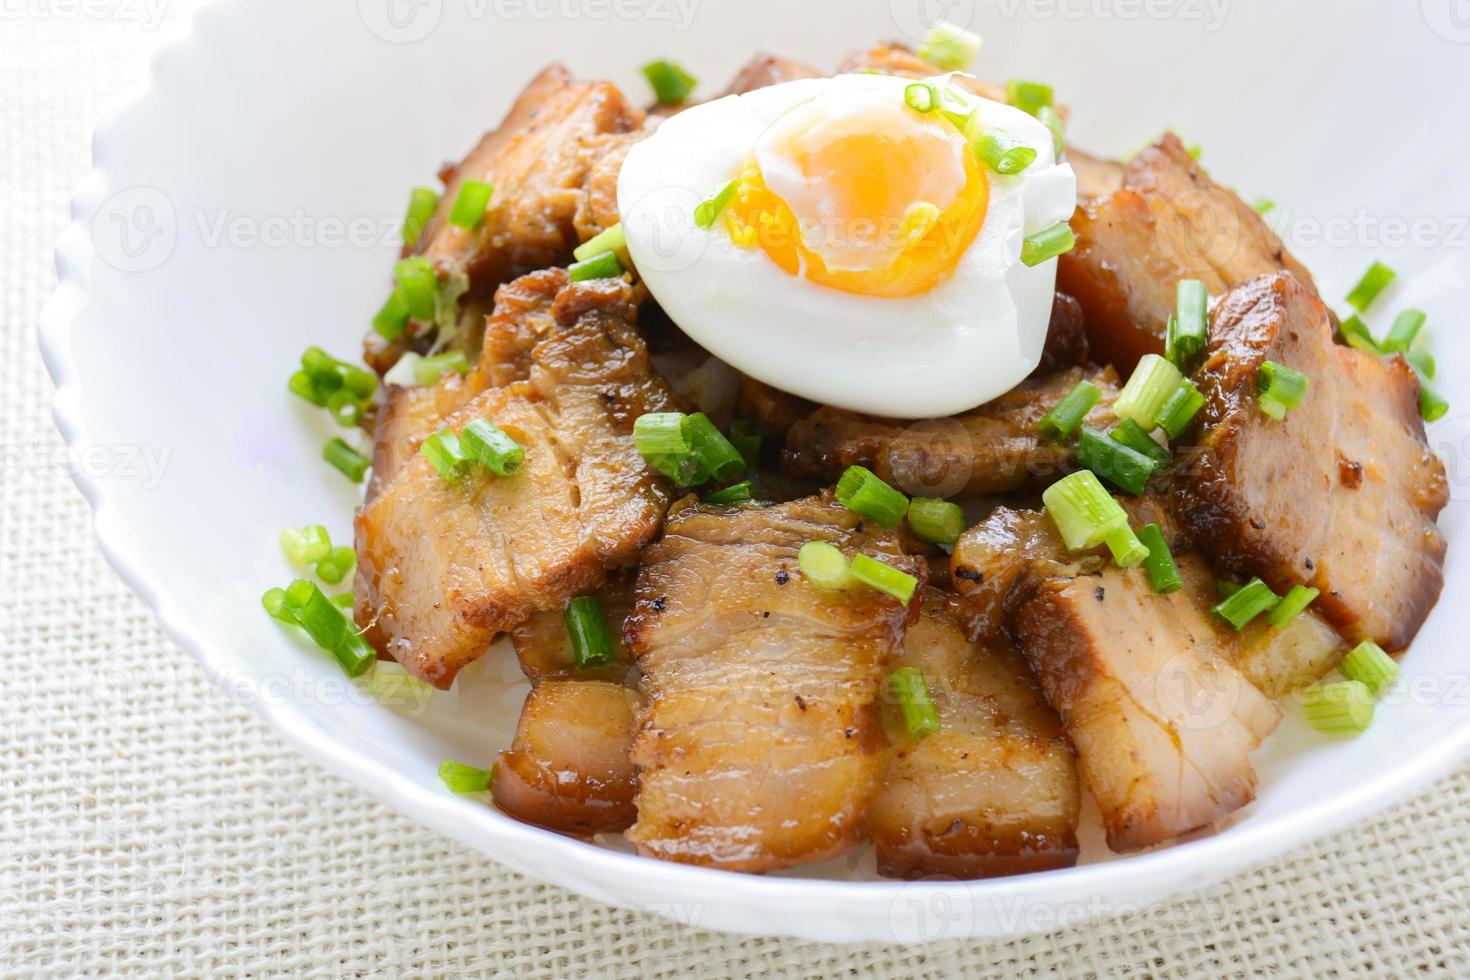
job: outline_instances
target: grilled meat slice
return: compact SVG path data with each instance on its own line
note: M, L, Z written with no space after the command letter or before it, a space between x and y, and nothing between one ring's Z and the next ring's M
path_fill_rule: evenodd
M924 496L995 493L1042 488L1075 468L1071 449L1042 438L1035 428L1040 419L1082 379L1090 380L1103 391L1103 399L1088 420L1100 426L1118 391L1117 377L1111 368L1073 368L1024 382L996 400L957 416L911 423L868 416L826 406L796 424L789 432L781 466L788 475L836 480L849 465L863 464L903 491Z
M866 807L881 774L884 744L876 699L887 661L900 644L910 609L872 588L825 593L808 583L798 571L797 552L807 541L828 541L850 555L862 552L923 578L924 562L901 554L896 536L864 524L859 516L825 497L774 505L718 509L689 504L671 514L662 539L643 553L633 612L625 626L625 642L642 672L648 701L632 756L639 767L638 821L627 834L643 853L674 861L756 872L822 860L845 851L860 841Z
M607 583L595 593L602 607L617 646L618 657L608 665L592 668L578 668L566 626L564 608L536 612L510 631L513 644L520 666L533 685L551 681L595 680L637 683L632 663L620 641L622 626L632 606L633 573L629 571L610 575Z
M1084 366L1089 363L1090 354L1083 311L1080 303L1074 298L1062 292L1055 292L1053 306L1040 362L1030 377L1040 378L1068 368Z
M456 483L447 483L421 454L403 463L389 485L360 509L355 523L359 566L356 617L380 646L422 680L446 689L460 668L478 657L497 632L515 626L537 610L560 609L568 598L600 587L608 569L634 564L640 548L657 534L666 508L667 484L645 465L628 438L635 418L645 412L669 410L673 403L667 387L650 372L646 351L633 326L636 312L631 289L619 279L570 284L558 295L553 312L557 329L534 346L529 379L482 392L442 424L456 432L475 417L492 420L526 448L526 462L513 477L497 478L480 469Z
M884 780L869 809L868 826L876 847L881 874L909 878L938 875L966 878L998 876L1068 866L1076 862L1079 792L1074 753L1024 660L999 633L972 643L966 636L951 595L931 588L924 591L918 619L910 626L894 667L921 667L943 728L918 742L907 740L893 710L884 711L893 746Z
M758 423L764 431L776 437L784 437L790 429L802 419L817 410L817 404L746 376L742 375L737 403L737 415Z
M636 772L629 756L638 704L637 694L620 683L584 680L550 681L537 685L525 700L511 748L500 753L491 795L498 806L517 819L563 833L579 835L618 832L633 824Z
M741 68L723 95L740 95L774 85L796 80L822 77L823 73L803 63L779 56L761 53L755 56Z
M1373 639L1390 649L1403 649L1415 635L1442 590L1445 542L1434 522L1449 498L1443 464L1426 446L1414 374L1398 355L1384 360L1333 343L1330 314L1309 288L1285 273L1257 278L1227 295L1214 310L1205 362L1194 378L1208 400L1201 414L1203 435L1197 448L1177 461L1171 475L1171 508L1182 525L1218 565L1241 576L1258 575L1280 593L1299 583L1322 590L1316 607L1349 640ZM1267 359L1306 373L1310 386L1304 401L1280 422L1265 416L1256 404L1258 370Z
M365 499L370 502L379 496L406 463L415 457L423 440L439 428L443 421L486 388L485 376L476 370L463 377L453 372L447 372L436 385L404 387L388 384L373 430L372 467Z
M1079 181L1081 200L1071 223L1077 237L1077 247L1058 261L1058 288L1077 298L1084 308L1093 356L1127 374L1144 353L1162 353L1168 317L1175 310L1177 281L1187 278L1201 279L1215 297L1259 274L1287 270L1310 289L1313 280L1261 218L1232 191L1213 182L1174 134L1168 133L1126 165L1118 191L1105 193L1115 174L1102 164L1083 166Z
M617 200L617 184L622 165L632 147L652 134L661 120L660 116L650 115L643 124L619 136L610 138L604 150L588 172L574 217L574 226L580 240L584 242L620 222L620 215Z

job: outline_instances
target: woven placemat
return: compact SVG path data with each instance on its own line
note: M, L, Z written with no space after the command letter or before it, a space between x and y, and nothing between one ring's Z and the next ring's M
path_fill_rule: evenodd
M1353 830L1198 896L1110 920L1010 942L946 943L923 949L833 947L714 934L604 907L509 873L476 852L424 830L301 759L257 718L210 687L193 661L166 641L146 608L106 568L93 547L87 506L71 484L48 408L51 390L36 349L33 326L55 282L50 248L66 223L69 192L87 170L89 134L104 100L142 79L148 55L188 4L115 0L94 5L27 0L0 4L0 535L0 698L0 973L8 975L435 975L469 973L652 978L693 975L890 976L1154 974L1160 976L1295 974L1470 975L1465 829L1470 822L1470 768L1438 784L1424 795Z

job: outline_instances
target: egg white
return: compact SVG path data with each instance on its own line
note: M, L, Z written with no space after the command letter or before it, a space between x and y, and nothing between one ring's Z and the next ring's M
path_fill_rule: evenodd
M769 123L793 106L826 91L889 92L900 106L908 79L867 74L791 82L693 107L669 119L628 154L618 182L618 202L629 251L641 278L673 321L710 352L753 378L816 402L896 418L925 418L955 414L999 396L1025 378L1039 362L1049 320L1055 283L1055 260L1028 269L1019 261L1023 238L1070 218L1075 205L1075 178L1069 165L1056 163L1049 131L1035 119L1012 106L976 99L981 122L1035 148L1038 158L1022 175L990 175L989 203L982 228L949 277L924 295L896 298L871 297L841 291L786 274L761 249L736 246L721 223L703 230L694 225L693 208L738 172Z

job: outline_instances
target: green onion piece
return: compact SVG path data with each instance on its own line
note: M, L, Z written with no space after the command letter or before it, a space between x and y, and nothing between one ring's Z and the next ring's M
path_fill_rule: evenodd
M1172 439L1177 439L1183 433L1206 403L1205 397L1189 379L1184 378L1161 409L1155 420L1160 428Z
M764 436L763 430L753 421L742 419L735 419L730 424L729 439L746 462L747 467L754 468L758 463Z
M1046 126L1051 133L1053 142L1054 155L1058 162L1062 159L1065 149L1064 121L1059 113L1050 106L1043 106L1037 111L1036 118Z
M698 462L700 472L705 475L698 482L704 482L712 477L719 482L729 482L746 470L745 458L702 411L688 417L688 433L691 452Z
M465 180L460 186L449 217L450 224L472 231L481 223L493 195L493 184L474 180Z
M720 186L710 198L697 205L694 212L694 220L697 227L708 228L712 226L719 215L728 205L735 195L739 183L733 179Z
M284 589L277 587L267 590L262 596L262 605L272 617L288 625L297 626L297 620L285 610L286 593Z
M1278 421L1284 418L1288 411L1299 406L1307 392L1309 385L1307 375L1273 361L1267 360L1261 366L1258 373L1258 404L1263 413Z
M967 93L949 84L939 89L939 112L962 133L969 133L976 111L975 103Z
M338 607L328 599L315 584L305 579L296 579L284 591L283 612L293 617L319 647L331 653L349 677L357 677L369 669L376 658L376 653Z
M409 303L401 289L395 288L371 321L373 327L381 336L390 341L395 340L402 334L410 319Z
M1075 236L1067 222L1063 222L1023 239L1022 262L1029 267L1033 267L1071 251L1075 246Z
M412 190L401 232L404 243L411 248L417 244L419 238L436 211L440 198L436 192L429 188L418 187Z
M288 384L288 391L319 407L326 407L328 392L309 374L303 370L298 370L291 375Z
M1398 664L1377 644L1372 641L1364 641L1350 651L1339 665L1339 671L1348 679L1362 683L1376 698L1392 683L1399 673Z
M1202 159L1203 151L1201 144L1190 144L1187 148L1187 152L1193 160L1198 161Z
M832 544L820 541L811 541L804 544L798 553L798 567L803 577L817 588L829 591L838 591L850 587L852 580L851 566L845 555Z
M1144 563L1145 571L1151 586L1155 593L1166 594L1178 591L1182 586L1182 579L1160 527L1157 523L1150 523L1141 528L1138 534L1139 539L1150 552Z
M332 549L328 556L317 563L315 569L317 576L330 585L339 584L356 566L356 556L353 548L345 546L339 546Z
M1078 444L1078 459L1081 465L1134 496L1142 494L1157 465L1150 456L1140 453L1109 437L1097 429L1083 425Z
M368 399L376 390L378 381L376 375L369 371L350 365L343 365L341 375L345 388L354 395L362 399Z
M324 445L322 458L354 483L360 483L371 464L369 459L350 446L340 438L333 438Z
M751 481L747 480L703 495L701 499L703 503L716 506L731 506L753 500L753 486Z
M1252 207L1259 214L1263 216L1274 210L1277 206L1273 200L1267 197L1259 196L1252 202Z
M1346 297L1348 303L1360 313L1366 312L1380 294L1396 277L1396 272L1379 262L1375 261Z
M1293 586L1274 608L1268 613L1267 621L1272 628L1279 630L1285 627L1310 606L1320 594L1319 589L1306 587L1299 584Z
M1201 280L1186 279L1179 282L1176 287L1176 312L1169 322L1166 348L1168 359L1182 369L1190 359L1202 351L1207 341L1208 327L1208 290Z
M915 498L910 502L907 514L908 523L914 534L922 540L939 545L953 545L967 527L964 512L958 504L944 500L925 498Z
M1104 542L1113 556L1115 564L1121 568L1133 567L1148 559L1149 551L1126 522L1107 531L1104 537Z
M658 102L663 105L676 105L685 101L697 84L697 79L687 73L682 67L668 60L658 60L643 66L641 70L653 89Z
M1444 416L1448 410L1448 403L1433 387L1430 382L1430 377L1413 358L1408 358L1408 363L1417 376L1419 383L1419 399L1421 415L1426 422L1436 421Z
M583 261L594 258L610 251L618 255L626 254L627 250L626 236L622 226L619 222L590 239L573 250L574 260Z
M1107 492L1094 473L1088 470L1080 470L1061 479L1043 491L1043 502L1046 510L1053 520L1069 551L1081 551L1093 549L1102 544L1107 533L1120 524L1127 526L1127 515L1115 499Z
M346 389L339 389L328 396L326 407L340 426L349 428L358 424L364 411L364 403Z
M1367 327L1358 316L1351 316L1340 324L1339 330L1346 344L1353 348L1379 357L1383 352Z
M1052 87L1042 83L1011 78L1007 83L1006 100L1009 105L1019 108L1031 115L1035 116L1043 106L1053 106L1054 92Z
M1214 607L1214 611L1228 622L1238 631L1243 630L1246 625L1257 616L1273 609L1279 601L1279 597L1259 578L1252 578L1249 582L1234 592Z
M837 499L841 504L887 529L895 527L906 514L909 504L908 498L885 482L870 470L860 465L854 465L847 468L838 481L835 492Z
M1305 719L1317 731L1326 734L1356 734L1365 730L1371 722L1374 714L1375 702L1371 691L1361 681L1347 681L1316 685L1303 690L1301 696Z
M859 554L853 557L851 565L851 573L854 580L886 594L905 604L910 601L918 583L914 576L863 554Z
M355 603L355 595L351 592L347 592L330 597L330 601L339 608L350 611L354 609Z
M588 669L606 665L616 660L617 651L602 607L598 599L592 596L582 596L571 600L566 606L564 614L565 625L573 648L575 663L579 669Z
M464 477L473 467L474 459L463 449L457 436L452 430L445 429L431 435L420 445L420 451L447 482L456 482Z
M1146 431L1153 431L1158 416L1183 379L1183 375L1177 367L1159 355L1147 354L1139 362L1113 406L1114 413L1120 418L1131 418Z
M916 53L918 57L945 72L969 70L983 43L980 35L966 30L952 23L940 20L933 24Z
M1408 308L1399 314L1380 346L1385 353L1407 352L1428 318L1424 312Z
M1168 464L1171 457L1169 451L1155 440L1131 418L1125 418L1110 432L1110 438L1136 452L1143 454L1160 466Z
M611 251L606 251L595 257L582 261L574 262L568 269L570 280L576 282L600 279L615 278L622 275L624 270L615 253Z
M499 427L484 419L475 419L463 427L458 437L463 450L499 477L513 476L525 460L526 451Z
M1435 359L1432 353L1426 350L1405 351L1403 356L1416 371L1426 380L1434 381L1437 371L1437 367Z
M895 671L887 678L890 695L899 703L909 739L917 740L941 731L941 721L929 693L925 676L921 668L908 665Z
M467 794L487 791L492 784L494 775L493 770L480 769L453 760L445 759L439 767L439 776L447 788L457 794Z
M1057 442L1065 441L1101 399L1100 388L1088 381L1084 380L1077 383L1037 424L1038 432L1045 437Z
M468 369L468 362L464 351L450 351L435 356L421 358L413 364L415 379L419 385L427 387L436 384L445 372L452 372L463 375Z
M1217 579L1215 584L1217 596L1221 598L1227 598L1239 591L1242 587L1240 583L1225 579Z
M1003 175L1014 175L1026 170L1036 159L1037 151L1030 146L1006 134L992 131L983 134L970 145L981 161L994 172Z
M279 537L280 546L288 559L295 567L304 569L327 557L332 547L327 529L323 525L313 524L298 529L289 527L282 530Z
M928 114L934 112L939 106L939 97L936 88L931 84L920 82L910 84L906 87L904 96L905 104L910 108L922 114Z
M633 429L633 439L635 447L640 454L646 457L658 454L688 454L691 450L687 417L683 413L668 412L664 413L650 413L639 416L635 421Z

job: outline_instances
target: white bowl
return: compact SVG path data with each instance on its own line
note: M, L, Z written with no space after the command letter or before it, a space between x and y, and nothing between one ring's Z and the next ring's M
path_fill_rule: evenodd
M444 756L485 764L510 737L522 688L510 657L494 654L466 676L462 692L390 710L364 697L324 656L293 642L260 611L259 593L291 576L273 540L279 527L320 520L345 539L355 491L317 458L331 425L285 392L285 378L308 343L350 356L384 292L407 190L469 147L537 68L553 58L643 93L635 67L655 56L677 57L716 89L756 47L832 66L848 48L923 32L917 2L622 0L364 0L354 4L222 0L203 9L188 40L160 54L148 89L97 128L94 170L79 190L58 258L62 283L41 327L42 348L58 389L55 417L73 449L77 481L94 506L99 543L122 577L154 606L165 629L219 681L313 757L427 825L473 845L498 862L605 902L656 911L703 927L836 941L913 941L1034 931L1142 905L1216 880L1381 808L1449 768L1470 743L1465 552L1451 547L1444 600L1403 662L1403 680L1365 735L1340 743L1310 735L1294 711L1258 755L1260 798L1218 833L1142 854L1042 874L972 883L855 881L846 862L785 876L742 876L663 863L539 831L444 790L435 771ZM1340 297L1373 257L1396 266L1403 281L1382 307L1423 306L1437 335L1442 388L1460 412L1470 405L1470 347L1454 341L1456 318L1470 307L1470 248L1462 173L1470 142L1453 106L1468 88L1470 27L1451 17L1454 0L1404 4L1280 3L1189 0L998 0L950 3L947 15L983 31L982 75L1045 77L1075 109L1072 138L1099 151L1120 153L1170 123L1205 148L1205 161L1222 181L1282 202L1275 218L1330 297ZM1467 516L1467 416L1452 413L1431 438L1449 463L1456 498L1440 522L1457 545Z

